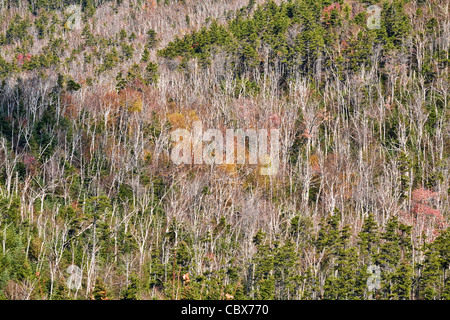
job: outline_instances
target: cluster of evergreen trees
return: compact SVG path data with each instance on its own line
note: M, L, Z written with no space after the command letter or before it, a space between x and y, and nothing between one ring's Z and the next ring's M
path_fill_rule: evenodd
M97 277L91 299L136 299L143 293L159 290L167 297L173 299L224 299L227 293L237 299L442 299L450 299L450 279L448 273L450 261L450 230L446 230L432 242L416 247L411 239L411 227L398 222L396 217L389 218L385 226L379 226L371 214L365 218L361 231L353 238L350 226L340 224L340 214L337 210L332 216L322 220L318 231L314 232L308 219L298 216L292 219L282 234L277 235L271 242L261 230L256 233L253 240L257 253L245 264L239 263L239 257L231 257L223 264L228 267L199 274L193 271L199 269L192 257L193 244L188 240L193 238L186 230L179 230L179 237L185 238L171 249L170 260L163 264L159 254L163 249L163 242L173 241L173 225L167 233L161 232L158 236L165 240L154 243L151 261L145 264L140 276L131 274L128 286L119 292L105 285L101 277ZM52 299L69 299L73 294L67 286L65 278L56 279L53 285L47 272L35 273L38 263L44 263L44 268L51 268L51 261L38 262L42 243L37 228L27 221L18 223L20 200L16 199L10 206L4 198L1 203L3 215L7 222L3 228L1 241L7 250L0 259L0 287L4 297L9 282L27 280L36 284L30 298L39 299L47 297L53 289ZM60 210L58 219L72 216L68 237L53 243L62 253L60 264L63 269L72 264L82 264L86 247L98 246L99 267L105 268L137 250L137 243L125 229L118 230L119 256L113 254L115 250L111 232L104 214L98 214L108 209L108 200L95 198L87 201L89 211L82 218L70 207ZM239 236L228 238L231 233L230 226L223 218L216 227L216 240L222 243L222 251L239 245ZM94 228L79 235L79 219L89 219L94 222ZM379 285L371 289L368 283L378 275L372 272L378 268ZM304 261L315 257L317 268L305 267ZM163 214L153 224L164 224ZM209 263L213 264L216 258L211 254ZM211 237L203 240L205 246L211 241Z
M277 64L282 71L284 81L295 76L312 76L323 69L332 69L336 71L335 76L342 79L351 72L355 72L362 68L370 69L373 62L370 58L376 49L381 49L380 58L381 67L383 69L385 58L397 49L406 53L406 42L412 26L402 8L407 1L399 0L384 3L382 10L382 21L380 29L361 28L355 37L346 40L343 31L355 25L365 27L366 21L364 13L357 14L353 19L349 19L351 8L341 0L334 2L330 0L314 1L303 0L301 1L288 1L278 5L272 1L256 6L254 1L250 1L248 6L231 15L226 25L220 25L215 21L200 29L172 42L157 53L162 57L171 58L182 57L181 66L185 66L188 59L197 58L203 66L208 64L217 51L225 51L231 60L231 66L238 77L247 72L251 78L253 72L267 72ZM267 56L261 56L265 47L269 48ZM329 13L324 9L336 4ZM417 66L412 63L410 67L418 72ZM447 66L448 61L443 58L442 63ZM427 64L432 62L429 56ZM264 68L266 62L270 67ZM327 80L321 77L322 82ZM432 23L433 17L428 23Z

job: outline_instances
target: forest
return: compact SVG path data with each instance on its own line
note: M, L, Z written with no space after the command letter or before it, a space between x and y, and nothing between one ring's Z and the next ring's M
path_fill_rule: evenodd
M449 0L0 0L0 300L450 300L450 131L449 62L450 27ZM279 167L273 175L260 175L263 164L175 164L171 159L173 130L191 130L195 121L223 132L227 129L279 129Z

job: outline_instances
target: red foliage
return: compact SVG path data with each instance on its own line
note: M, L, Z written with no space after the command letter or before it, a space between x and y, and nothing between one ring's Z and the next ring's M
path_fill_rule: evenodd
M445 219L439 210L432 207L432 202L438 195L437 193L425 188L421 188L413 190L411 197L411 209L409 213L403 212L402 217L405 222L413 226L414 232L416 236L426 234L428 241L432 242L441 230L445 229L447 226Z
M31 56L30 54L22 55L24 54L19 54L16 59L17 59L18 63L21 65L25 62L30 62L31 60Z
M330 13L332 10L337 9L335 10L340 11L340 4L336 2L335 2L329 6L325 7L324 6L323 12L326 13Z
M338 12L342 11L341 10L339 3L335 2L329 6L325 7L324 7L322 15L323 20L329 20L331 16L331 11L335 10ZM326 24L330 24L330 22L326 22Z
M269 118L271 123L272 123L275 128L279 126L281 122L280 117L279 118L278 114L274 113L269 117L271 118Z
M23 157L23 162L29 174L30 175L34 175L35 172L38 166L38 160L32 155L28 153L25 153Z
M430 190L423 188L419 188L421 189L415 189L412 193L412 201L418 204L419 203L427 203L428 201L438 195L437 194L437 193Z
M149 12L153 11L154 9L157 5L157 4L156 0L147 0L147 3L143 4L141 8L146 11Z

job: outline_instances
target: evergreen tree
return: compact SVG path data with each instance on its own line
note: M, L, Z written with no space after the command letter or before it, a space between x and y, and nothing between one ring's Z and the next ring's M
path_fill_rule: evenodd
M106 288L102 278L98 277L95 282L93 293L92 293L94 300L109 300L109 297L108 299ZM126 293L125 295L124 293L124 299L127 300L136 300L134 299L130 299L129 296L126 296L130 293ZM133 294L132 292L131 295Z
M138 277L136 274L132 274L134 275L131 275L129 280L130 282L126 289L125 290L122 295L122 300L138 300L138 295L140 287L140 282Z

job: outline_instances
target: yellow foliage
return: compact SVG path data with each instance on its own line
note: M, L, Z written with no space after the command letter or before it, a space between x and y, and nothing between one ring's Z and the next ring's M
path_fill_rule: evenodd
M139 92L133 89L126 88L119 93L119 95L118 99L121 106L127 108L129 112L141 112L143 107L143 105L141 95Z
M143 108L143 104L141 99L139 98L133 101L132 101L128 108L129 111L132 112L141 112Z
M313 170L317 171L320 170L320 166L318 156L316 155L311 155L309 159L309 164Z
M167 118L173 129L182 128L186 128L191 127L193 126L193 122L198 121L200 121L200 119L197 115L195 110L192 110L188 111L186 116L181 113L172 113L167 115Z
M168 114L167 117L170 124L174 129L179 128L186 128L186 126L185 117L180 113L171 113L173 114Z
M233 176L237 175L237 173L236 164L221 164L223 165L219 165L219 168L224 171L228 174Z
M315 155L311 155L309 159L309 162L311 166L313 166L319 164L318 156L314 154Z
M153 157L152 152L148 149L144 149L143 152L143 160L147 163L151 163Z
M200 120L198 116L196 115L196 111L194 110L192 110L188 112L188 117L191 122L195 121L199 121Z

